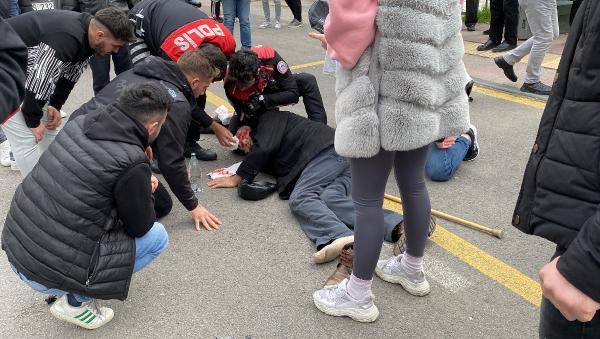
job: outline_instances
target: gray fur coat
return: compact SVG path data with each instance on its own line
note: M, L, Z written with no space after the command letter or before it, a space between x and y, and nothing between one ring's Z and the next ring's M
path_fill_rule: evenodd
M345 70L340 67L337 74L336 89L337 98L335 107L336 121L335 148L339 155L356 158L373 157L382 148L389 151L405 151L419 148L443 137L459 135L469 129L469 114L468 99L464 89L467 77L463 61L464 47L461 35L461 11L457 0L379 0L376 22L377 34L374 42L363 54L356 66L351 70Z

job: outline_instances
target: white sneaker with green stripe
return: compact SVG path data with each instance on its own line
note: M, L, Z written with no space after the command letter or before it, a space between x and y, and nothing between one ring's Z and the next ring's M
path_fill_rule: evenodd
M78 307L74 307L68 304L67 295L64 295L53 303L50 309L51 314L59 319L87 329L95 329L100 327L111 321L114 315L114 313L112 309L105 307L100 307L94 298Z

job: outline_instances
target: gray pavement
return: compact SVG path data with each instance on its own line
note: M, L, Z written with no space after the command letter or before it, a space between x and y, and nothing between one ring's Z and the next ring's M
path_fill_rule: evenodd
M426 255L426 266L433 292L424 299L410 296L399 287L375 278L373 289L382 316L373 324L361 324L346 318L335 318L321 314L312 303L312 294L335 267L335 263L316 265L310 261L315 247L303 234L284 201L275 196L258 202L242 201L232 189L210 190L206 187L198 196L203 204L222 219L224 224L218 232L195 231L188 214L180 204L175 203L172 213L161 221L169 230L170 244L164 254L144 270L134 276L127 302L109 301L103 303L115 309L115 319L105 327L92 331L86 331L57 320L50 315L41 295L31 291L10 271L4 252L0 252L0 293L3 297L0 313L1 338L53 337L152 337L186 337L209 338L230 336L260 338L517 338L536 338L539 309L434 244L429 243ZM553 245L538 238L526 236L509 225L526 161L537 130L542 111L521 104L476 94L471 105L471 120L479 129L481 151L477 160L463 165L454 179L446 183L428 183L433 208L476 222L505 230L506 236L501 240L440 220L442 226L536 280L538 268L548 261L553 251ZM252 2L254 44L271 44L292 66L322 59L323 53L318 43L307 38L308 26L297 30L257 30L262 14L259 2ZM4 221L13 192L20 181L19 174L0 168L0 225ZM318 66L302 70L317 76L329 115L330 125L334 126L334 78L323 74ZM201 164L206 172L239 161L238 157L221 149L212 135L204 135L203 145L218 151L219 160ZM72 111L91 97L91 75L87 70L65 108ZM386 193L399 195L392 175ZM391 244L385 244L381 256L391 256ZM224 97L219 83L209 90ZM291 15L284 5L283 22L291 20ZM292 110L302 115L303 105L295 105Z

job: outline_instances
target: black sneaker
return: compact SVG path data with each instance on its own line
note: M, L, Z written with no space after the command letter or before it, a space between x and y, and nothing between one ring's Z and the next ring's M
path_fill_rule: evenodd
M526 92L541 95L550 95L552 88L551 86L546 85L541 82L538 82L534 83L524 83L519 91Z
M471 98L471 93L474 85L474 81L472 80L471 80L466 84L465 89L466 93L468 97L469 102L472 102L473 100L472 96Z
M217 159L217 154L209 149L202 148L199 144L195 143L186 143L184 153L185 158L190 158L192 153L195 153L198 160L205 161L213 161Z
M470 130L466 133L470 136L471 140L471 144L468 149L466 154L463 159L463 161L471 161L473 160L477 157L479 152L479 148L477 138L477 130L475 126L474 125L470 125Z
M507 78L513 82L515 82L518 80L517 76L514 71L513 66L508 63L504 58L504 57L501 56L499 57L494 58L494 61L497 66L503 70L504 74Z

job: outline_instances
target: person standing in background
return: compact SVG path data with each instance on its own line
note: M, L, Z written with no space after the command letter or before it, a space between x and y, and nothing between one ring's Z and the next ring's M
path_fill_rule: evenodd
M252 47L250 17L250 0L221 0L222 4L224 17L223 23L229 30L234 35L234 25L236 16L239 20L241 46L248 49Z
M262 0L262 3L265 20L264 21L259 27L259 29L264 29L270 27L271 27L270 12L269 0ZM281 0L273 0L275 7L275 21L273 27L276 29L280 29L281 25L280 23L281 11Z
M474 31L476 30L475 25L477 24L478 20L478 16L479 0L466 0L466 6L465 25L468 31Z
M519 10L519 4L518 0L491 0L490 5L491 19L489 33L489 39L483 44L477 47L477 51L485 51L490 49L494 52L503 52L515 48L517 45L517 33ZM502 41L503 34L504 32L504 41Z
M298 28L303 26L302 21L302 7L301 0L285 0L286 3L290 9L293 15L293 20L289 23L287 27L290 28Z

